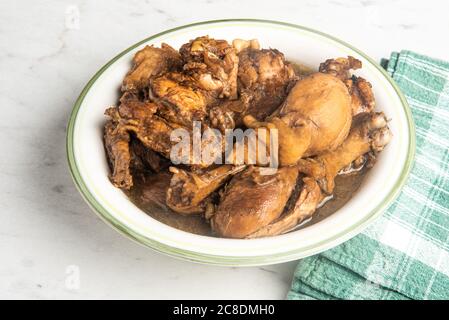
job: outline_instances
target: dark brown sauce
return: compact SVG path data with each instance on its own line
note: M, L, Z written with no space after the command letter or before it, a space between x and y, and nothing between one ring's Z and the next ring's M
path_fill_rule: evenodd
M147 213L148 215L157 220L172 227L188 232L203 235L212 236L212 231L207 221L201 215L182 215L173 211L165 205L166 193L170 183L171 174L167 172L163 172L156 174L143 176L139 175L135 178L134 185L131 190L127 192L128 196L135 205Z
M332 199L327 202L320 208L315 212L311 219L302 225L299 229L301 229L316 223L328 217L344 206L348 201L352 198L359 188L362 182L367 170L365 169L355 173L337 176L335 180L335 187Z
M136 177L134 187L127 193L134 204L153 218L172 227L191 233L208 236L214 236L207 221L201 215L182 215L174 212L165 205L165 195L171 179L171 174L167 172L158 173L158 174ZM334 213L348 202L360 186L365 175L365 169L360 172L336 177L336 185L333 198L318 209L310 220L301 225L300 229L307 227L324 219Z

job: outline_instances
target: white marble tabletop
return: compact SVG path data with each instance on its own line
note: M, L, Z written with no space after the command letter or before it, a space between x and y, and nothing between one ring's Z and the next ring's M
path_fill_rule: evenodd
M51 299L113 298L164 299L173 298L210 299L283 299L287 293L296 262L264 267L244 268L211 267L177 260L151 251L124 238L98 219L84 202L72 183L66 164L65 145L66 123L73 104L86 82L105 62L126 47L152 34L177 26L197 21L239 17L272 19L300 24L327 32L347 41L378 60L394 50L408 49L449 60L448 42L444 38L449 30L448 3L443 1L376 0L280 1L265 0L249 1L234 0L174 1L167 0L125 1L68 1L46 0L33 1L1 0L0 5L0 167L0 298Z

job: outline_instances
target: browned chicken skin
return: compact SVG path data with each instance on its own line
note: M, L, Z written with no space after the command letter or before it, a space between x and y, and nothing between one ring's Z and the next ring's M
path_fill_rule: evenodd
M173 54L171 47L164 45L161 49L147 46L135 55L133 68L125 79L122 88L128 90L124 93L119 107L107 113L114 116L121 132L131 132L147 147L168 158L173 144L170 140L170 134L174 129L183 128L191 131L192 121L201 121L204 127L234 128L236 119L241 125L241 115L252 114L258 118L263 118L278 106L285 98L289 84L296 79L293 69L285 60L284 55L276 50L257 50L258 43L254 41L246 46L238 44L242 60L240 64L234 47L223 40L216 40L205 37L200 37L181 47L179 57ZM203 80L209 77L221 83L219 89L205 86ZM126 173L126 183L120 184L126 189L132 185L132 178ZM169 70L179 70L179 58L183 61L183 72ZM137 91L146 88L143 100ZM239 100L230 100L237 96L237 81L239 85ZM220 148L224 149L224 140ZM122 167L127 167L122 160ZM111 179L116 180L113 173ZM159 60L160 65L155 66Z
M270 116L263 122L258 121L253 116L249 115L244 118L245 125L252 128L265 127L269 129L276 128L279 132L279 159L280 165L292 165L297 163L300 159L320 154L328 150L332 150L339 146L347 137L351 124L353 115L372 111L375 106L370 84L363 79L350 76L349 69L361 67L361 62L352 57L326 60L320 67L321 72L312 74L298 81L292 89L282 105Z
M181 74L177 73L169 73L154 80L151 85L150 94L150 98L154 101L158 103L158 112L162 117L170 122L186 126L191 126L193 121L200 121L204 120L206 114L207 98L204 93L191 85L192 79Z
M157 48L152 46L147 46L136 53L133 59L133 66L124 79L122 85L122 91L135 92L148 88L150 82L154 77L166 72L175 70L181 67L182 62L180 54L173 48L166 44L162 44L161 48Z
M238 44L239 49L238 86L239 97L237 100L225 101L211 110L211 122L213 126L222 130L236 127L240 127L244 124L242 120L245 115L250 115L258 120L262 120L273 112L284 100L288 93L289 87L298 79L292 67L285 59L283 54L276 50L270 49L259 49L258 44L253 41L251 46L250 42L246 45Z
M320 72L332 75L338 78L343 81L351 77L349 72L352 68L353 70L362 68L362 62L358 60L351 56L346 57L348 58L343 58L329 59L324 62L320 64L319 69Z
M104 130L104 141L112 171L110 178L115 186L125 189L129 189L132 185L132 177L130 169L132 157L129 144L131 140L130 131L126 126L127 119L140 119L153 114L156 110L154 105L148 102L143 102L138 99L137 95L130 93L126 93L121 97L119 108L112 107L106 110L105 114L111 119L107 121ZM139 122L140 120L134 121Z
M125 130L121 130L114 121L110 120L105 124L104 131L104 138L105 148L107 152L109 163L112 170L110 175L110 179L114 186L120 188L129 189L132 185L132 178L130 170L131 155L129 148L130 134Z
M216 168L207 170L203 172L190 172L175 167L171 167L170 170L173 174L169 188L167 192L167 196L166 201L168 206L175 211L182 214L203 213L206 209L207 202L203 201L207 198L215 191L219 188L233 176L244 169L244 166L222 165Z
M348 137L339 148L333 151L329 151L312 160L312 159L301 160L297 167L299 171L306 175L302 180L303 184L299 196L292 206L288 207L284 214L277 220L254 233L249 235L248 238L252 238L270 236L287 232L294 228L303 221L311 217L316 210L320 203L327 195L332 194L335 183L334 180L338 172L356 160L371 153L377 153L383 150L390 140L391 136L385 117L382 113L370 113L358 116L353 125ZM319 168L316 167L318 163Z
M350 97L346 87L340 80L330 75L319 73L315 73L299 81L290 92L282 106L264 122L258 122L251 116L245 116L244 121L247 126L253 128L265 127L269 130L276 129L280 138L279 143L279 162L281 166L294 165L301 158L315 155L330 149L334 149L341 144L348 134L352 118L350 104Z
M313 178L303 177L299 183L299 196L292 195L289 202L284 209L284 213L278 218L269 224L246 236L246 238L254 238L270 236L282 234L294 228L303 221L311 217L316 210L318 206L323 199L323 195L317 182Z
M211 220L212 229L222 237L241 238L252 238L275 235L287 232L312 215L326 194L333 193L334 179L339 171L360 157L370 152L380 152L391 139L391 134L387 126L386 119L382 113L361 114L354 124L347 139L335 150L326 152L315 158L302 160L295 166L282 167L272 176L261 176L255 167L234 177L226 188L223 196ZM296 184L298 191L294 192ZM296 181L299 174L299 182Z
M387 124L387 119L383 113L363 113L355 117L353 123L352 128L348 137L336 150L329 151L319 156L312 158L300 160L298 164L302 171L308 175L319 181L322 188L326 193L331 194L334 188L334 180L340 170L351 164L362 157L372 157L382 150L386 144L390 141L392 136Z
M202 214L209 220L213 230L218 236L234 238L252 238L270 236L288 232L313 214L324 198L333 192L335 177L339 174L373 164L377 155L391 138L385 115L374 112L375 102L371 84L363 78L351 74L350 70L361 68L361 62L353 57L330 59L321 64L318 72L299 78L282 53L274 49L261 49L257 40L235 40L231 43L206 37L196 38L185 44L178 51L165 44L158 48L149 45L137 52L132 61L133 65L122 83L122 96L118 106L107 109L105 113L109 118L104 127L104 140L111 171L110 179L115 186L127 190L133 188L133 175L145 181L145 176L156 172L171 178L166 193L165 203L172 210L183 215ZM188 154L188 165L173 167L169 158L177 141L170 140L174 129L185 129L191 136L193 121L200 121L203 129L216 128L223 132L227 129L242 128L266 129L264 135L257 133L259 138L263 137L268 154L272 153L270 137L277 128L279 147L279 167L275 173L268 174L248 160L250 148L243 139L244 159L238 161L233 153L229 159L234 164L216 165L210 163L194 162L192 154ZM219 140L217 153L223 155L224 140ZM211 141L202 141L202 147L208 146ZM255 161L260 166L268 164Z
M374 96L372 92L371 84L364 79L364 78L351 75L349 71L358 69L362 67L361 61L358 60L353 57L349 56L346 58L329 59L320 64L319 71L323 73L334 75L344 82L348 88L352 100L351 105L353 116L363 112L370 112L374 110L375 104Z
M232 179L230 183L226 188L216 211L211 219L211 225L214 231L219 235L223 237L236 238L243 238L254 232L278 218L296 184L298 170L293 167L285 167L278 169L276 173L272 175L261 175L260 168L251 166L246 170Z
M131 157L129 144L130 140L130 133L134 134L144 146L169 158L172 143L170 140L170 133L174 128L163 119L155 115L157 108L155 104L148 101L140 101L135 94L125 93L121 98L119 107L112 107L106 110L105 114L110 118L105 127L105 144L113 170L111 177L113 184L118 187L125 189L131 188L132 184L132 177L130 171Z
M216 40L206 36L204 37L199 37L180 47L180 53L184 61L183 69L187 74L192 76L196 81L198 87L206 91L214 91L218 97L222 98L237 99L237 73L239 60L234 47L224 40Z

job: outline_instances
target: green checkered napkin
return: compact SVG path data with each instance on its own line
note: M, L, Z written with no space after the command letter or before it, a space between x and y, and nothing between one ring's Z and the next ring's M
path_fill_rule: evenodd
M390 59L384 65L405 95L411 107L415 123L417 144L415 163L408 181L397 199L377 221L361 234L339 246L318 255L301 260L296 270L288 299L449 299L449 63L437 60L408 51L391 54Z

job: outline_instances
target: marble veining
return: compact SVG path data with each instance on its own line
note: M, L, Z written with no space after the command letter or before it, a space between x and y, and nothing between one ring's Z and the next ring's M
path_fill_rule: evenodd
M300 24L328 32L353 44L377 60L393 51L405 48L449 60L448 42L442 40L449 27L447 2L432 0L424 1L388 0L270 1L213 0L200 1L148 0L144 1L76 0L67 1L45 0L29 1L1 0L0 5L0 145L0 210L2 217L0 228L0 298L48 299L115 298L159 299L178 298L206 299L242 298L283 299L287 293L296 262L253 268L228 268L207 266L181 261L153 252L126 239L106 225L92 213L76 190L69 175L65 156L65 127L73 104L84 85L103 64L126 47L152 34L184 24L205 20L243 17L279 20Z

